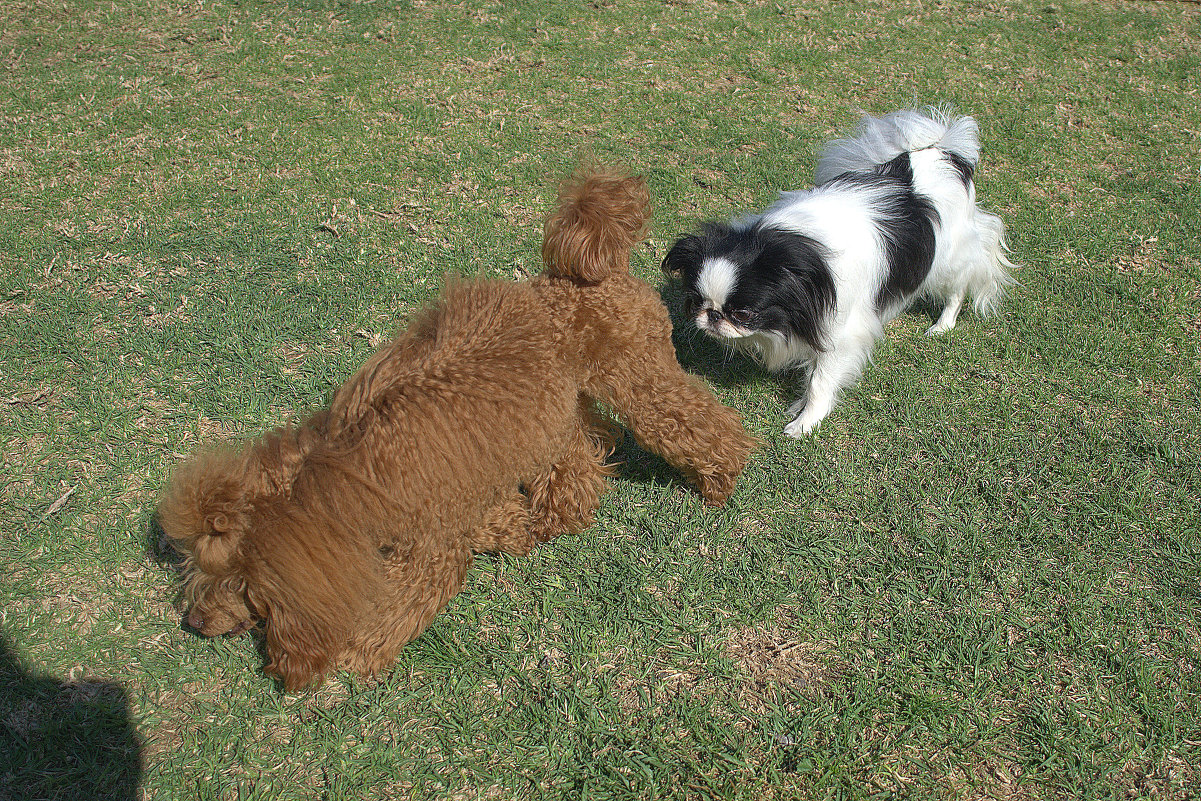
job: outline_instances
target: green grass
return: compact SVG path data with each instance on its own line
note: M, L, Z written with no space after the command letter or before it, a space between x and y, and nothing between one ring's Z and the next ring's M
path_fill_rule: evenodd
M0 798L202 799L583 798L1197 798L1201 793L1201 391L1201 7L1185 2L728 3L711 0L443 4L439 2L0 2L0 370L0 433L7 455L0 470ZM538 270L539 227L560 176L584 153L623 162L649 177L656 219L633 268L650 281L673 238L699 221L753 208L809 180L818 147L868 112L944 100L977 117L984 133L979 199L1007 221L1022 281L993 319L966 315L948 338L925 339L921 314L897 320L864 377L812 439L783 438L784 411L797 390L681 331L678 353L765 441L728 507L710 511L660 462L625 443L625 464L589 533L549 543L527 558L481 557L450 609L376 682L338 675L318 690L286 696L266 677L252 638L202 640L183 631L152 524L156 496L176 460L204 441L256 433L316 405L436 290L445 271L515 278Z

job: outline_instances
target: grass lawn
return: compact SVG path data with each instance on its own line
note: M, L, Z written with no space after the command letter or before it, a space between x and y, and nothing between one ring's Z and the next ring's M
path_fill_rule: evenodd
M0 0L0 442L0 799L402 799L1201 798L1201 6L1188 2L909 0L885 3L598 0L591 2ZM864 377L811 439L789 440L781 432L797 389L681 329L677 352L764 441L730 504L711 511L671 471L630 443L592 531L548 543L527 558L479 557L462 594L378 681L338 674L314 691L285 695L265 676L253 636L204 640L181 629L174 575L152 523L157 495L175 463L202 442L254 434L317 406L452 273L520 278L539 269L540 224L562 175L584 154L628 164L649 178L656 216L633 270L660 286L658 263L675 237L698 222L755 208L809 181L818 147L869 112L947 101L981 122L980 202L1006 219L1021 281L993 319L966 314L947 338L926 338L920 312L895 321Z

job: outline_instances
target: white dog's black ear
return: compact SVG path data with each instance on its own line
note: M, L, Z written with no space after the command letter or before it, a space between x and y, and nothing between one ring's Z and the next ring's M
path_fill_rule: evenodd
M689 235L679 239L668 252L661 264L661 269L666 275L677 278L681 278L687 274L694 273L699 270L704 254L705 249L703 239L697 235Z
M705 258L723 251L735 234L734 227L726 223L706 222L701 225L698 233L685 236L679 239L664 258L661 267L665 274L690 281L698 275L703 265Z
M801 338L815 351L825 351L827 344L824 340L825 323L836 307L836 288L829 266L827 251L820 243L809 237L791 232L763 228L757 235L758 260L775 266L777 271L772 292L778 302L771 305L770 322L764 321L768 327Z

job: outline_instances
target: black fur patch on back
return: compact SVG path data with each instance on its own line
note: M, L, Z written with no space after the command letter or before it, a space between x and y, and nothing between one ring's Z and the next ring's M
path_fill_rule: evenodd
M906 151L870 172L844 174L835 180L845 185L871 187L881 193L874 206L873 220L884 240L887 274L874 300L878 310L911 296L921 285L928 274L934 258L936 241L935 228L939 221L937 212L929 201L915 192L910 154Z
M934 227L938 220L938 214L930 202L916 194L913 187L913 176L909 153L903 153L884 166L885 174L895 175L899 183L903 183L877 222L883 232L887 254L888 274L876 297L876 306L880 309L913 294L928 275L935 254L936 236Z

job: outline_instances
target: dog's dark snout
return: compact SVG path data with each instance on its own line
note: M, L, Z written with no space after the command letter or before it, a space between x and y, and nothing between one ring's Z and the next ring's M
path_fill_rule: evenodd
M717 325L721 321L722 317L721 312L715 309L710 309L707 313L708 321L710 325Z
M194 611L186 616L186 622L189 627L197 631L203 631L205 624L205 620L201 615Z

